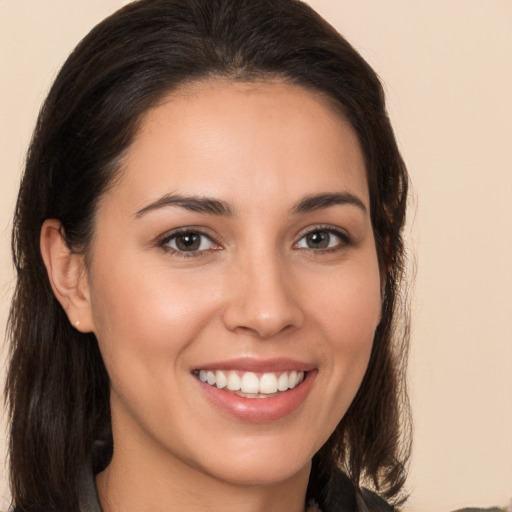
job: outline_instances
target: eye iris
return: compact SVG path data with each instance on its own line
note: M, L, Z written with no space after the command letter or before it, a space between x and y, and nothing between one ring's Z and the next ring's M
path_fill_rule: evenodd
M309 248L325 248L329 247L330 240L330 236L328 232L322 231L316 231L311 233L306 236L306 241Z
M201 240L200 235L196 233L186 233L180 235L176 237L176 246L179 250L184 251L191 251L198 250L200 246Z

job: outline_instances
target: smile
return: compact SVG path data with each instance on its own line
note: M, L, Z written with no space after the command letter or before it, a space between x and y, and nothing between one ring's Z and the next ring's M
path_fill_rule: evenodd
M260 373L229 370L218 370L214 371L201 369L194 374L204 383L216 388L228 390L246 398L267 398L271 396L275 396L277 392L283 392L294 388L304 381L305 375L305 371L296 371L272 372Z
M319 369L309 362L285 358L262 359L247 357L238 358L201 364L192 369L192 374L199 385L198 389L208 402L213 405L214 409L238 421L258 423L277 420L284 418L298 410L305 401L315 384Z

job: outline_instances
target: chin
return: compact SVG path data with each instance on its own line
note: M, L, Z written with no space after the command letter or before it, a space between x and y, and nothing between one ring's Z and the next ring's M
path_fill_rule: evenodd
M302 464L293 464L288 461L280 460L276 457L265 457L265 460L254 461L252 464L247 462L226 466L217 470L213 476L221 480L240 486L272 486L301 476L305 476L309 475L311 460L302 461Z
M228 448L223 451L229 456L218 457L213 454L204 461L202 471L206 471L215 478L238 485L274 485L298 477L308 478L311 464L311 459L316 450L311 450L311 456L305 446L307 442L296 442L293 446L280 439L272 443L259 443L253 439L251 448L246 445L243 449L239 446Z

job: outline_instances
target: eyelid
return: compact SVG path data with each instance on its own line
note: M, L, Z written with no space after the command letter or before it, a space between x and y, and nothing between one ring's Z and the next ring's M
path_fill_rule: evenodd
M314 224L300 230L296 236L298 240L299 239L312 232L319 231L327 231L332 232L339 235L344 238L348 239L352 238L347 230L339 226L331 224Z

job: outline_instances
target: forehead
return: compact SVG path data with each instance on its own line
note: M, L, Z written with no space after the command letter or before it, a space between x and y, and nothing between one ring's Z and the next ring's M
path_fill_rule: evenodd
M170 94L142 117L137 134L121 164L120 177L112 193L122 193L124 200L133 204L133 208L141 208L144 202L166 193L180 193L220 197L235 204L246 202L255 196L273 198L279 193L280 201L295 201L298 196L328 191L347 191L358 194L368 206L368 191L364 161L356 134L331 101L320 94L302 87L281 82L258 82L244 83L217 80L189 85Z

